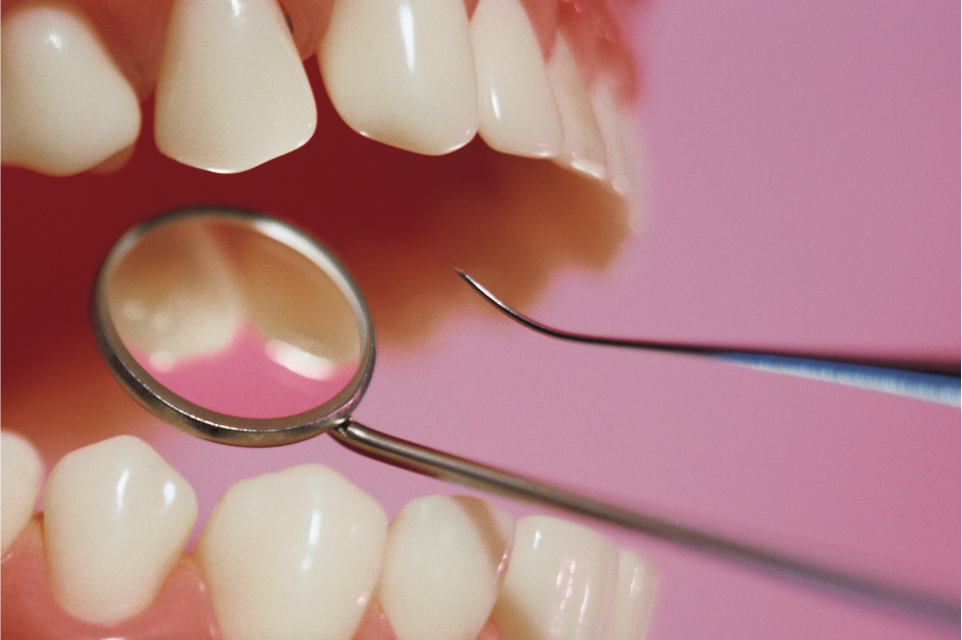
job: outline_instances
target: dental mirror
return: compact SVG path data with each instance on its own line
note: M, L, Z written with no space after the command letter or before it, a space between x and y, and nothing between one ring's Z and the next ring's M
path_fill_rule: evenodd
M307 234L283 222L256 213L210 208L175 212L137 226L125 234L109 252L96 282L92 307L92 322L99 350L112 373L134 398L160 419L195 436L220 443L252 447L285 445L328 432L341 444L368 457L446 481L588 517L890 609L951 625L959 625L960 603L942 597L895 586L606 503L526 477L394 438L353 421L351 415L369 384L375 360L375 337L370 315L358 287L334 257Z
M116 378L147 408L166 421L200 438L242 446L272 446L286 444L313 437L348 417L368 385L374 361L374 337L369 315L358 289L331 255L302 233L273 219L240 212L211 209L180 212L141 225L124 236L107 258L97 286L94 323L100 349Z

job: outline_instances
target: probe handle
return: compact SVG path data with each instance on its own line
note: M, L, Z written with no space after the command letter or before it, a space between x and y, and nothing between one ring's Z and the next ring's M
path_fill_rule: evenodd
M874 606L927 619L933 622L958 627L960 622L960 603L956 601L892 585L758 547L753 545L615 506L532 479L422 446L375 431L351 420L328 431L343 446L368 457L428 476L518 500L530 502L616 525L707 554L733 561L798 582L860 600Z

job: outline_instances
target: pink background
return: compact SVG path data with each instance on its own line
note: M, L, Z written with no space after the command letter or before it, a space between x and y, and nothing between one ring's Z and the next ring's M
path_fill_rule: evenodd
M630 30L644 79L638 125L644 144L647 223L603 275L570 268L553 278L528 312L546 322L576 330L631 336L958 358L960 349L959 12L957 3L869 2L823 3L768 2L690 3L659 0L638 8ZM957 409L750 371L688 357L631 353L553 342L474 307L451 315L438 332L414 348L382 347L374 380L355 418L388 433L558 482L658 513L957 598L960 584L960 417ZM84 315L86 284L111 240L132 223L176 205L199 203L200 185L168 188L189 173L148 150L144 139L131 167L114 178L53 181L20 171L4 170L4 383L13 382L34 356L69 339L89 340ZM888 638L953 636L954 632L879 613L604 527L605 532L649 558L661 576L649 638ZM360 458L324 437L280 450L245 451L204 443L170 430L155 444L199 491L202 524L218 496L235 480L300 462L322 462L340 471L394 512L414 496L459 490ZM266 208L256 196L233 196L236 183L220 176L198 178L210 199ZM284 191L279 165L249 178L265 192ZM69 288L58 285L67 271L83 272ZM328 189L320 178L311 187L322 202ZM505 502L517 516L540 510ZM35 347L42 330L59 337Z

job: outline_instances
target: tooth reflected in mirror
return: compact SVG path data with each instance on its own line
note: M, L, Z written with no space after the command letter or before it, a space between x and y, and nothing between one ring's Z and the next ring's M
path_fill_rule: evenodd
M299 414L325 404L348 386L357 373L362 351L362 335L355 311L338 281L302 252L248 222L215 215L207 217L185 217L151 227L119 254L106 281L106 307L120 340L139 365L163 386L192 403L215 412L247 418L276 418Z

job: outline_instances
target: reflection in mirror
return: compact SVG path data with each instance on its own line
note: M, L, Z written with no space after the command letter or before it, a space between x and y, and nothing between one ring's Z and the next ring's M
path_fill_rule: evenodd
M220 413L249 418L275 418L298 414L316 408L345 388L357 371L361 355L361 333L353 309L336 282L315 263L291 247L247 224L224 218L187 218L154 227L118 261L107 282L107 307L120 338L139 364L161 384L194 404Z

